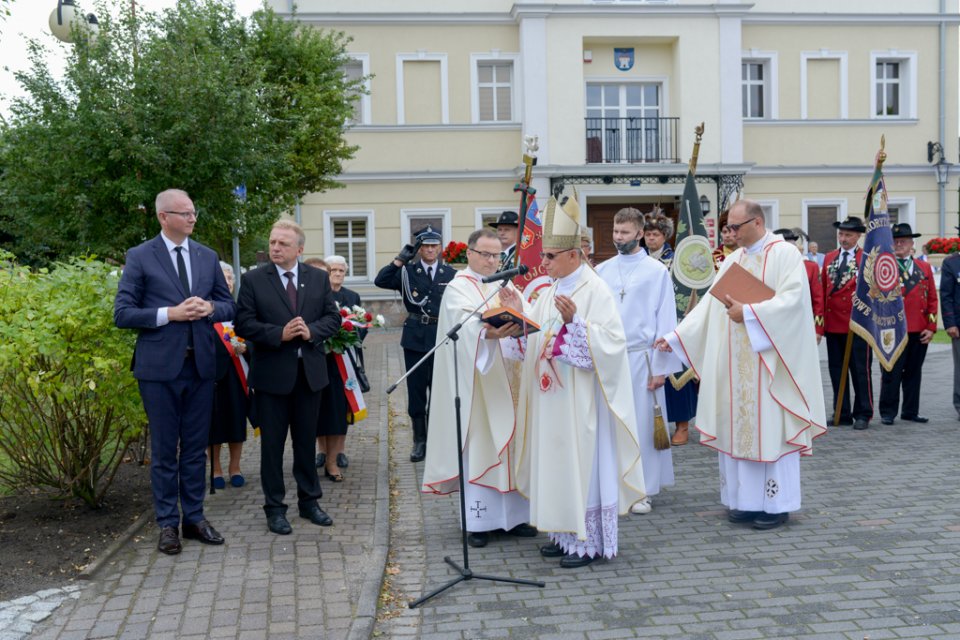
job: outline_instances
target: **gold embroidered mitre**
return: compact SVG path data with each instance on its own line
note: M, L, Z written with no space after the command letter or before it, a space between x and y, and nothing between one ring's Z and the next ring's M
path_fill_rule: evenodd
M543 248L562 249L580 249L580 209L575 197L567 198L562 206L552 195L548 203L544 224L544 228L542 244Z

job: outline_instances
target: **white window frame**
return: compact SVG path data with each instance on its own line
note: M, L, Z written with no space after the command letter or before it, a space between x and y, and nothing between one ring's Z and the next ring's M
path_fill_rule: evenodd
M898 198L888 198L888 207L895 206L901 209L898 222L902 223L905 222L910 224L911 228L916 230L916 197L898 197Z
M765 77L764 84L765 93L764 106L764 114L762 118L745 117L742 119L754 121L779 119L779 88L778 51L763 51L755 49L742 50L741 64L748 63L758 63L763 65ZM742 66L741 68L741 87L742 83ZM741 116L743 111L741 104Z
M360 95L361 122L351 123L355 125L370 125L372 121L371 118L371 102L370 57L369 53L347 53L346 57L356 62L360 62L362 67L363 85L365 92Z
M423 51L412 53L397 53L396 58L396 84L397 106L397 123L401 125L405 124L404 63L409 62L427 61L440 63L441 124L449 124L449 100L448 57L446 53L430 53Z
M324 256L334 255L334 243L333 224L335 220L346 219L354 220L365 219L367 228L367 237L361 242L367 245L367 256L366 265L368 277L352 276L354 265L349 255L343 256L347 261L350 268L344 282L367 283L372 283L377 272L376 267L376 262L375 214L373 210L324 210L322 214L324 245ZM354 243L362 243L358 240L353 240Z
M774 230L781 227L780 223L779 200L775 199L770 200L756 200L757 204L761 206L764 210L765 218L765 225L767 229Z
M487 121L481 121L479 117L479 78L478 67L480 63L489 62L512 62L511 97L510 95L511 120L504 120L488 121L492 124L514 123L518 122L518 110L521 102L518 96L520 88L518 81L520 74L520 58L519 53L504 53L497 50L493 50L487 53L470 53L471 116L473 124L485 124Z
M918 54L914 51L900 51L892 50L870 51L870 119L900 120L905 119L918 119ZM876 115L876 88L877 82L876 65L880 62L900 62L900 115Z
M800 119L804 120L808 119L808 80L807 73L809 60L829 60L833 59L839 61L839 80L840 120L845 120L849 118L848 82L848 53L844 51L831 51L823 49L819 51L802 51L800 55L800 70L801 92Z
M451 221L452 217L450 208L412 208L408 209L402 208L400 211L400 223L401 241L406 243L407 239L411 237L412 229L411 220L419 216L439 217L443 219L442 240L441 247L446 247L452 236Z
M502 206L498 207L475 207L475 229L488 228L483 219L486 216L495 216L498 218L504 211L511 210L516 210L508 206ZM496 230L492 227L488 227L492 230Z
M809 228L808 208L816 206L837 206L837 222L841 222L847 218L847 199L842 198L836 199L803 199L801 203L801 228L806 232ZM837 247L836 239L834 245L825 251L820 252L825 254Z

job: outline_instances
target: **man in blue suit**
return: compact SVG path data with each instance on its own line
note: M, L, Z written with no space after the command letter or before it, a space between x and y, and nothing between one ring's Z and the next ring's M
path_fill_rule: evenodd
M223 544L224 540L204 517L205 458L212 408L215 371L215 340L213 323L232 320L236 309L214 251L189 239L197 220L196 208L186 192L174 189L159 193L155 203L161 234L128 251L115 302L114 319L117 327L139 330L132 367L151 429L151 479L157 522L161 529L158 550L171 556L181 551L179 532L182 511L183 537L209 544Z

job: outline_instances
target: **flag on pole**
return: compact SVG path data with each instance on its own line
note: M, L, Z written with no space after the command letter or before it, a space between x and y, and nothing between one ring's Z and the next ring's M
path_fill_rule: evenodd
M674 286L678 323L693 308L712 283L715 273L712 252L692 171L688 171L676 227L676 245L670 267Z
M884 370L890 371L905 348L908 340L903 300L901 292L900 271L893 249L893 238L887 206L887 192L882 172L882 165L886 156L881 145L871 183L866 195L864 214L867 230L864 243L862 265L858 272L857 287L853 299L850 323L850 329L870 345Z
M535 194L528 192L526 196L526 215L523 229L518 240L518 264L526 265L529 269L528 273L514 278L513 283L524 295L527 300L532 302L538 290L550 285L550 279L542 265L540 254L542 250L543 226Z

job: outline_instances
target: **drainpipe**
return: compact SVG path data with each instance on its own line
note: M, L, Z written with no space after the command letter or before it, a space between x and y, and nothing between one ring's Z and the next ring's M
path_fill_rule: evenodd
M945 123L946 97L945 93L946 81L946 26L945 22L946 6L946 0L940 0L939 43L939 123L938 140L942 149L946 150L945 131ZM939 194L939 237L946 237L946 184L947 180L938 180ZM943 151L942 156L947 152Z

